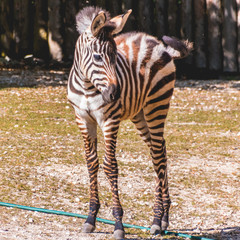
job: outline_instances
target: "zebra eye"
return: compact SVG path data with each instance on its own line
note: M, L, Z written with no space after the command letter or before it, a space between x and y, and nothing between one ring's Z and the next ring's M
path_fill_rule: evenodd
M102 61L102 57L98 54L94 54L93 56L96 61Z

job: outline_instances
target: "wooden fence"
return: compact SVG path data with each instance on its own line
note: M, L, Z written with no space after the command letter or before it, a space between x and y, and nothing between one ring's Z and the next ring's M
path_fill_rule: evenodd
M87 1L75 0L0 0L0 52L2 57L8 56L11 59L21 59L30 54L45 61L52 59L59 61L67 61L71 62L73 58L74 46L78 35L75 29L75 16L79 9L89 5L98 5L110 11L113 16L122 13L128 9L132 9L133 11L123 31L143 31L156 36L160 39L164 35L175 36L182 39L188 39L194 42L194 53L181 64L183 71L194 74L215 72L218 73L228 72L233 73L240 73L240 0L91 0Z

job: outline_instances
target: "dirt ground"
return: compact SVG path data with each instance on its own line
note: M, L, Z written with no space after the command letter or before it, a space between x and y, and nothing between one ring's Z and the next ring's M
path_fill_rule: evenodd
M239 172L240 168L240 148L237 141L232 149L232 153L220 162L214 159L214 154L210 155L211 161L201 155L183 154L178 155L170 154L169 161L170 190L172 197L172 206L169 231L181 232L192 235L203 236L214 239L231 240L240 240L240 196L239 192L240 186ZM39 240L52 239L65 240L88 239L112 239L113 226L99 223L94 234L81 234L81 227L84 222L83 219L19 210L19 209L0 207L0 240L19 240L30 239ZM139 195L146 195L147 200L154 187L154 181L149 181L150 175L149 170L152 166L150 161L145 161L146 156L134 156L121 153L117 155L119 162L140 164L142 169L134 168L134 175L129 169L125 169L123 175L119 175L120 191L123 196L133 196L132 201L137 201ZM5 87L27 86L38 87L59 86L65 89L68 73L64 71L41 71L35 72L29 71L16 70L0 72L0 86ZM44 176L50 176L78 185L80 181L88 185L88 175L86 166L82 165L73 166L60 164L55 159L50 166L39 165L34 168L37 177L43 182ZM177 81L176 88L176 93L181 92L183 88L193 93L199 88L211 91L217 90L219 94L227 92L231 92L240 97L240 81L215 80L211 81L195 81ZM211 186L205 185L201 187L197 184L192 184L186 189L186 179L189 175L198 177L205 183L207 178L213 178L217 181L223 176L225 177L220 181L222 192L213 196L211 192ZM71 201L63 195L61 199L71 212L87 214L88 202L81 203L78 197ZM146 232L137 231L132 229L126 229L126 239L181 239L169 236L160 236L152 237ZM143 218L133 221L135 217L133 209L126 209L125 213L124 222L148 227L152 216L147 216L143 213ZM112 219L110 206L105 201L99 213L100 218ZM100 188L110 188L102 169L100 169L99 178ZM152 209L153 202L139 200L138 204ZM41 193L34 189L36 193L32 203L36 202ZM229 192L234 198L230 201L227 197ZM129 199L123 200L123 204L127 207ZM60 200L52 196L51 201L56 202ZM0 161L4 161L2 157L4 153L0 152ZM0 168L0 174L5 170ZM227 136L230 132L223 132ZM179 183L179 176L183 178ZM186 158L189 163L186 165ZM173 108L178 106L173 104ZM199 176L204 173L203 177Z

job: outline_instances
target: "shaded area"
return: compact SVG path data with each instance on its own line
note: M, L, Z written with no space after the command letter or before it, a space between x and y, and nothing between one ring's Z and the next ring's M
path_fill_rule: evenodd
M6 69L1 71L0 76L0 89L2 88L13 87L34 87L61 86L66 86L68 78L69 70L64 69L58 70L32 70L16 69L12 69L10 70Z
M45 68L41 68L19 69L2 69L0 73L0 88L17 87L36 87L59 86L66 86L67 84L70 69L65 67L58 67L49 71ZM184 87L193 88L197 88L207 90L223 90L225 86L233 88L237 90L240 90L239 78L230 76L226 77L222 76L222 79L218 80L208 80L202 81L202 79L197 78L197 80L190 80L186 81L179 79L176 80L175 86L179 88L186 88Z
M143 31L153 35L160 39L165 35L173 36L184 39L188 39L194 42L194 47L195 51L186 59L179 61L180 70L178 70L178 76L192 78L208 78L217 77L224 72L239 74L240 68L239 35L240 37L240 3L235 0L201 0L197 1L191 0L180 1L176 0L169 0L167 1L157 0L84 0L84 1L72 0L1 0L0 7L0 67L44 66L48 67L57 63L63 63L68 66L72 64L75 43L78 36L75 26L75 16L78 11L84 7L91 5L100 6L107 9L114 16L122 13L129 9L133 11L123 31Z

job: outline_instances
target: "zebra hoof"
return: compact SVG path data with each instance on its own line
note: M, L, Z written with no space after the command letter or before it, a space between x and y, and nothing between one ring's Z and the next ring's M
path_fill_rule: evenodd
M161 223L161 227L164 232L165 229L166 231L169 225L169 223L165 221L162 221Z
M120 239L124 239L125 235L125 232L123 230L117 229L119 230L115 230L114 233L114 238L120 240Z
M82 232L85 233L91 233L95 230L95 226L92 225L88 223L86 223L83 225Z
M161 227L159 225L153 224L150 230L150 232L152 235L156 235L161 233Z

